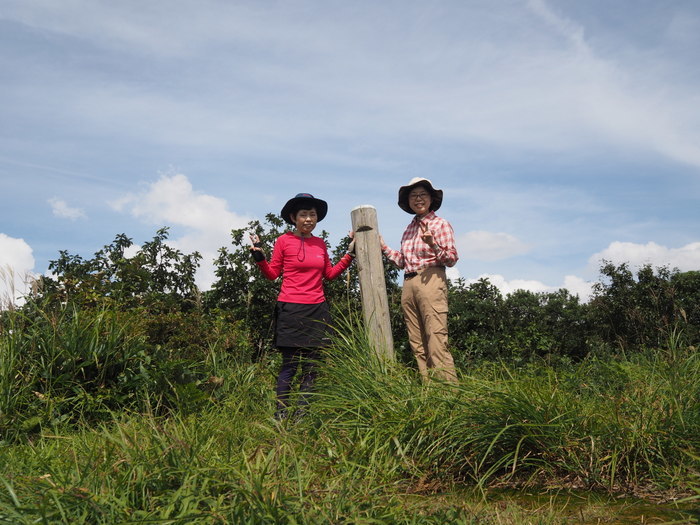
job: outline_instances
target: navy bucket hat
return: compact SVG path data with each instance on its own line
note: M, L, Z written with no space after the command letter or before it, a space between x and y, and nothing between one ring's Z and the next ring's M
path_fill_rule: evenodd
M319 199L308 193L298 193L297 195L288 201L281 210L280 215L286 223L291 225L295 224L291 220L290 215L297 212L298 210L315 208L319 223L326 216L328 208L326 201Z

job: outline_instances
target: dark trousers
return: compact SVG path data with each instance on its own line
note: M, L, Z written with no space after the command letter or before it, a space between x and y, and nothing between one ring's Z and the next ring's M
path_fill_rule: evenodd
M293 380L301 364L301 376L299 405L304 406L308 404L308 393L312 391L317 374L317 364L321 356L319 348L278 347L282 355L282 364L277 379L276 391L277 397L277 409L283 409L289 406L289 399Z

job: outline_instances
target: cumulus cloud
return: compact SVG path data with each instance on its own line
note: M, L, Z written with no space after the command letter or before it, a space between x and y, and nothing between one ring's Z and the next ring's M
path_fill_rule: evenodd
M649 264L654 267L668 266L672 268L677 268L681 271L700 270L700 242L694 242L678 248L671 248L652 242L644 244L617 241L611 243L607 248L593 255L589 260L590 265L597 265L601 260L606 260L616 264L628 263L633 266L641 266Z
M460 257L464 259L474 259L484 261L493 261L505 259L526 253L530 250L530 246L508 233L481 231L472 231L457 237L456 241Z
M34 278L32 272L35 262L32 249L23 239L11 237L0 232L0 308L4 307L9 300L17 304L28 291Z
M591 281L587 281L577 276L571 275L565 276L563 287L558 287L567 289L572 295L577 295L582 302L586 302L590 299L593 290L592 288L593 284Z
M124 257L128 259L133 257L139 252L142 247L140 245L136 244L132 244L124 250Z
M157 181L146 184L140 192L127 194L109 204L116 210L128 212L135 217L159 226L179 226L184 228L184 234L177 238L168 240L170 245L185 252L197 251L203 256L197 278L199 286L206 290L215 280L212 262L219 248L230 243L230 230L244 227L252 218L230 211L225 200L195 190L187 177L183 174L161 175Z
M591 269L598 268L599 263L604 260L617 264L627 263L634 267L638 267L649 264L655 267L667 266L682 271L696 270L700 269L700 242L690 243L679 248L671 248L652 242L644 244L625 242L613 242L605 249L591 256L589 262ZM564 288L574 295L578 295L582 302L587 302L591 297L593 283L575 275L565 275L563 283L557 286L549 285L537 280L515 279L509 280L501 274L482 274L478 278L466 280L469 285L479 279L486 278L504 295L510 294L517 290L522 289L534 292L551 292Z
M480 279L488 279L490 283L497 287L502 294L505 295L512 293L518 290L527 290L533 292L544 292L553 291L555 288L546 285L540 281L520 279L508 280L503 276L498 274L482 274L476 279L468 281L471 282L475 282Z
M461 278L461 275L459 269L455 267L450 267L446 268L446 275L448 279L452 281L456 281Z
M476 282L481 279L487 279L493 285L505 296L519 290L524 290L536 293L543 293L554 292L563 288L569 291L573 295L577 295L582 302L586 302L590 298L592 291L592 284L579 277L571 275L567 275L561 285L557 286L552 286L536 280L517 279L509 280L502 275L498 274L482 274L478 278L466 280L468 285Z
M63 200L55 197L48 200L48 202L51 206L52 210L54 216L61 218L69 219L74 221L80 218L86 218L86 215L82 209L71 207Z

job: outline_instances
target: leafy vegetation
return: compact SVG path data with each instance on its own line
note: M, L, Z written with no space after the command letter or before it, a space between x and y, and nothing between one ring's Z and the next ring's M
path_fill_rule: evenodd
M217 259L217 282L211 291L200 294L193 282L199 258L168 248L165 228L129 258L130 238L119 236L88 260L64 252L51 264L54 273L24 305L0 315L0 523L45 523L563 523L571 519L608 519L612 500L573 506L566 502L530 508L518 499L493 501L503 489L547 491L584 490L604 495L686 501L665 518L690 521L700 490L700 357L698 353L700 273L643 267L635 274L625 265L604 264L591 302L584 304L564 290L552 293L516 292L505 297L486 280L450 285L451 346L460 372L459 385L420 382L405 340L396 270L386 267L398 363L377 361L360 325L356 270L328 287L337 322L337 335L327 355L310 410L302 420L273 421L273 382L279 356L269 351L275 284L258 279L247 250L246 230L234 230L232 248L222 248ZM251 223L269 251L283 224L270 214L265 224ZM350 241L346 237L333 252L337 258Z
M186 254L172 248L165 242L168 237L168 228L162 228L131 257L126 256L125 251L133 245L132 240L123 234L117 235L114 241L97 252L92 259L85 260L80 255L73 255L64 250L60 252L59 258L50 262L49 269L55 277L41 276L40 295L52 304L59 303L70 303L86 307L104 306L121 309L139 307L166 309L188 310L197 305L199 293L195 281L195 274L202 256L198 253Z
M343 325L327 358L318 390L305 419L278 424L270 417L273 398L270 362L228 362L224 381L231 384L225 396L213 396L195 411L175 411L164 417L150 412L119 412L99 425L76 424L59 432L47 429L30 440L4 446L0 516L15 523L113 523L145 521L211 523L520 523L532 520L526 508L487 505L491 487L601 489L611 493L652 494L678 498L698 486L698 460L687 453L700 447L697 399L700 392L700 361L694 352L681 352L673 363L658 355L639 355L632 359L587 359L565 370L541 364L525 368L485 363L463 377L458 386L435 382L423 385L408 368L376 360L356 324ZM536 518L539 523L563 523L572 512L564 505ZM592 515L602 512L593 506L577 511Z

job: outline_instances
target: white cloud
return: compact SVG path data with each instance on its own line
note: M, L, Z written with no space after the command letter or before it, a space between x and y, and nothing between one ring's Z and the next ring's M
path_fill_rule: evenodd
M446 274L447 278L451 281L456 281L461 277L459 269L455 267L449 267L447 268L446 269Z
M577 276L567 275L564 280L564 285L558 288L565 288L573 295L578 295L580 300L583 302L587 302L591 296L593 283L585 280Z
M124 257L128 259L133 257L140 251L141 247L140 245L136 244L132 244L124 250Z
M34 278L32 273L35 263L32 248L22 239L10 237L4 233L0 233L0 308L4 307L10 299L15 303L21 302L21 297L27 293Z
M553 94L563 95L562 89L568 82L572 96L566 96L558 110L567 110L572 124L632 148L648 148L672 159L700 167L699 131L696 111L687 112L685 108L698 101L696 91L669 81L658 71L669 67L671 61L653 60L641 52L634 56L627 56L623 64L622 56L609 49L604 55L596 52L586 39L585 27L573 20L558 14L543 0L530 0L528 7L559 35L570 48L558 58L567 57L573 68L560 61L557 73L566 72L563 79L553 85ZM551 50L547 53L554 58L558 53Z
M616 264L628 263L633 266L651 265L655 267L668 266L672 269L677 268L681 271L700 270L700 242L694 242L678 248L670 248L651 242L644 244L614 241L603 251L594 254L589 260L590 265L596 265L602 260L606 260Z
M700 270L700 242L690 243L679 248L670 248L651 242L644 244L617 241L612 243L605 249L591 256L588 261L591 270L598 269L600 262L606 260L616 264L627 263L633 267L640 267L648 264L654 267L668 266L672 269L676 268L681 271ZM591 296L593 283L575 275L566 275L562 284L555 287L536 280L515 279L509 280L499 274L483 274L475 279L469 279L466 283L472 283L482 278L486 278L505 295L520 289L536 292L551 292L565 287L572 295L578 295L582 302L586 302Z
M536 280L515 279L511 280L507 280L503 275L497 274L482 274L478 278L466 280L467 284L471 284L476 282L481 279L486 279L502 293L503 297L518 290L524 290L536 293L543 293L554 292L565 287L572 295L578 295L580 300L584 302L588 301L592 292L592 284L576 276L569 275L565 277L564 283L558 286L552 286Z
M86 215L82 209L69 207L65 201L54 197L48 200L49 204L51 205L52 211L54 216L67 219L74 220L81 218L86 218Z
M3 16L17 20L28 26L61 34L76 38L93 40L104 46L120 48L138 48L143 51L167 54L182 52L186 49L185 39L172 37L167 31L167 24L164 24L154 9L143 6L135 17L130 8L122 9L120 5L107 2L97 2L74 0L60 4L49 2L25 2L9 0ZM170 10L171 16L178 19L182 9ZM196 10L180 15L185 17L196 15ZM180 27L186 27L184 23Z
M497 274L482 274L476 279L468 281L470 283L475 282L480 279L488 279L491 284L497 287L502 294L505 295L512 293L517 290L527 290L533 292L548 292L556 289L541 282L533 280L516 279L508 281L504 276Z
M448 204L458 234L475 229L458 239L461 258L507 263L478 266L478 270L559 282L612 240L641 237L619 235L633 225L649 235L641 239L664 239L644 226L648 181L670 188L658 201L673 202L676 193L692 200L694 188L684 180L697 172L674 165L680 160L700 166L700 102L698 88L698 7L682 1L659 7L629 0L602 13L592 4L548 0L444 2L322 2L190 1L141 3L100 0L3 0L0 18L6 27L0 59L5 71L0 118L14 133L1 155L19 161L37 189L51 171L81 182L82 202L93 202L86 192L102 178L133 194L114 202L115 208L160 226L173 224L172 245L203 252L205 269L214 254L206 251L229 243L228 231L245 223L223 200L196 191L184 175L172 175L138 190L128 174L140 172L134 163L154 165L196 159L212 174L234 167L241 177L221 179L222 189L205 190L213 195L233 194L232 188L274 188L275 196L255 197L265 210L276 209L303 179L327 188L329 201L349 202L350 185L384 197L409 178L408 171L438 170L445 185L453 184ZM68 194L42 184L41 206L52 195L68 197L54 212L77 221L83 211L72 207ZM664 228L679 222L666 204L653 212ZM384 230L399 237L404 218L386 214ZM348 226L336 227L329 216L330 233L341 235ZM80 165L99 175L69 174ZM102 218L90 207L91 229ZM8 203L18 191L1 192ZM238 194L229 204L242 211ZM532 274L520 261L539 266ZM479 196L471 190L477 184L485 186ZM683 215L693 223L693 209Z
M61 106L55 110L80 116L80 127L86 120L101 130L168 144L205 145L231 150L274 149L288 155L327 155L346 151L329 152L327 139L334 137L384 145L398 137L401 147L409 140L433 138L544 150L587 150L592 142L658 152L670 158L700 166L697 92L695 86L672 82L658 71L688 69L683 57L670 52L648 53L647 42L627 42L637 50L624 60L613 45L598 50L589 42L603 40L618 29L600 24L590 29L554 2L505 3L494 7L488 2L471 2L468 9L455 2L433 4L416 1L403 3L331 3L320 7L317 2L276 3L265 8L254 2L222 3L179 3L175 10L160 2L135 11L129 3L76 1L57 3L8 1L3 14L9 21L71 37L92 51L126 50L137 71L155 61L165 80L160 89L119 77L108 83L91 68L65 73L63 63L58 71ZM697 32L697 20L677 6L677 17L688 21L683 33ZM217 82L201 82L215 69Z
M511 234L499 232L477 231L472 231L457 237L456 241L461 259L474 259L484 261L493 261L505 259L526 253L530 250L530 246L521 241Z
M142 192L125 195L109 204L118 211L128 211L133 216L160 226L181 226L186 231L181 237L168 239L170 245L187 253L198 251L202 256L201 266L197 276L198 285L204 289L209 288L215 279L212 261L216 257L218 249L230 243L230 233L232 229L245 227L252 218L237 214L229 210L226 200L196 191L186 176L182 174L161 175L157 181L146 185Z
M588 53L589 49L585 42L583 28L571 21L554 13L548 6L545 0L528 0L527 7L540 17L557 33L571 44L577 50L584 53Z

